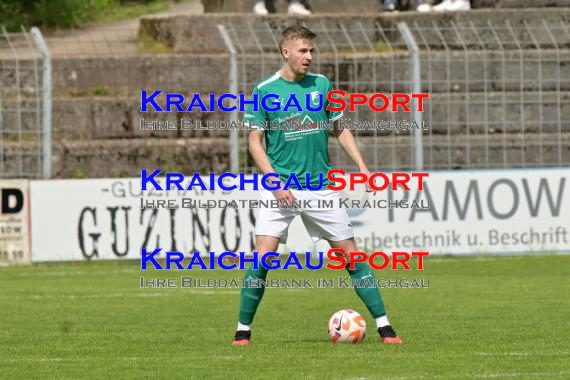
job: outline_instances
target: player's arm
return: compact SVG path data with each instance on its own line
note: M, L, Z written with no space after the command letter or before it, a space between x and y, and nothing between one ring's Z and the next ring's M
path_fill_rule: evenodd
M326 103L328 119L333 122L335 136L343 149L351 159L357 166L360 172L370 177L371 173L366 164L359 149L355 139L351 131L345 128L340 128L339 123L339 119L343 116L343 112L333 111L328 109L328 102ZM332 83L328 80L328 93L334 90ZM366 191L376 193L369 185L367 180L366 185ZM340 97L338 96L333 96L334 97Z
M264 134L264 130L254 130L250 132L249 139L249 152L254 160L257 167L264 175L269 173L273 173L275 172L262 145Z
M346 153L357 166L360 172L370 177L371 173L363 158L359 148L354 137L352 133L348 128L339 128L339 122L335 120L334 125L334 132L337 139L340 145ZM369 185L367 181L366 186L366 191L376 193Z
M257 167L264 175L270 173L276 173L270 162L263 145L264 131L262 130L254 130L250 132L248 143L250 153ZM285 201L289 204L294 199L296 199L290 190L283 190L283 183L281 183L280 188L274 191L274 194L277 200L281 202Z

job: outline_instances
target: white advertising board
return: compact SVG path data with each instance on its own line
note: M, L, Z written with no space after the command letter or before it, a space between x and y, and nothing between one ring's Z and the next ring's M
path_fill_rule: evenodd
M424 192L413 188L406 194L403 190L392 193L392 199L401 200L404 196L410 201L425 200L431 205L428 209L398 208L379 211L370 208L359 215L353 214L352 218L358 245L368 250L395 251L428 251L432 254L503 254L545 252L570 252L570 169L544 170L519 170L432 172L425 182ZM390 193L384 193L380 197L390 196Z
M428 251L432 254L503 254L570 251L570 191L568 181L570 169L535 170L431 172L429 178L424 180L424 191L417 191L417 178L409 182L410 190L384 191L367 197L374 207L349 210L359 249L369 251ZM186 254L197 251L201 253L231 251L252 251L256 210L246 207L230 208L181 208L182 198L190 198L194 201L221 200L256 200L258 194L249 183L244 191L223 192L220 188L215 191L141 191L141 178L129 179L31 181L32 257L33 262L105 259L139 259L142 247L150 251L162 247L161 257L166 251L178 251ZM306 251L327 249L325 245L314 246L297 217L290 227L287 245L282 250ZM180 208L141 209L141 199L170 200ZM342 194L356 200L366 199L362 185L356 192ZM398 206L388 207L390 201L398 202ZM188 176L183 187L189 183Z
M31 262L30 245L29 211L28 180L0 180L0 266L19 264L28 264Z
M141 178L129 179L106 179L33 181L31 185L32 211L32 249L34 262L47 261L65 261L99 259L138 259L141 255L141 249L153 250L160 247L165 251L194 252L250 251L253 243L253 210L245 208L182 208L180 203L183 198L204 201L218 199L245 199L256 196L255 192L242 191L226 192L219 190L213 192L197 190L185 191L141 191ZM149 201L170 200L178 203L179 209L155 208L141 208L141 198ZM156 181L164 186L163 178Z

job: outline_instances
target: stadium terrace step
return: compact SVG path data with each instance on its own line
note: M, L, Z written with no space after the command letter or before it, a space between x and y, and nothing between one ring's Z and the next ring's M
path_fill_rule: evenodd
M135 93L140 95L140 90L168 89L169 92L202 92L206 93L227 92L228 86L228 61L227 56L216 54L203 54L199 55L191 54L141 54L109 57L104 56L87 58L58 58L53 60L53 72L52 79L56 95L61 94L75 96L87 96L100 94Z
M219 130L181 130L180 119L190 119L194 121L200 121L205 126L209 120L229 120L229 114L220 111L214 112L202 112L198 110L191 112L140 112L141 107L139 99L111 97L99 97L95 98L60 98L53 101L53 130L52 135L55 140L79 140L83 141L107 139L158 138L181 139L214 137L218 138L229 137L229 131ZM154 126L141 127L141 119L151 122L156 121L177 122L175 130L164 129L155 122Z
M551 7L570 7L570 0L471 0L474 8L492 7L501 8L528 8Z
M111 139L92 141L77 141L63 140L52 146L52 168L53 178L98 178L139 177L141 168L161 168L167 171L174 171L188 173L226 172L230 170L229 145L229 139L196 139ZM22 172L20 166L33 172L35 168L41 168L41 146L34 142L3 142L3 154L11 159L4 160L4 173L15 173Z
M533 39L529 34L529 29L539 44L552 44L551 37L544 27L545 23L551 28L551 32L560 43L568 46L570 42L564 32L556 29L561 19L570 21L570 8L544 8L540 9L488 9L449 13L425 13L409 12L376 14L372 13L319 14L309 17L294 17L280 14L267 16L258 16L251 14L220 14L161 16L143 17L140 22L140 34L176 52L205 53L226 53L227 49L218 29L218 25L225 25L238 53L258 53L262 51L274 53L276 49L275 33L292 24L304 24L322 37L316 41L320 52L334 50L333 41L338 50L350 51L353 47L361 51L377 50L388 51L390 47L401 50L408 50L395 25L399 22L405 22L414 30L419 27L425 30L424 37L427 43L437 48L443 46L441 38L445 39L449 49L463 50L463 43L476 46L480 43L474 31L479 30L480 37L486 44L486 49L499 49L496 38L501 39L505 49L518 49L510 32L518 39L522 48L535 48ZM496 29L497 37L486 31L490 24ZM434 32L435 24L440 28L441 36ZM377 25L381 26L384 32L384 36L378 31ZM511 30L504 23L508 20Z
M82 175L88 178L139 177L141 168L162 168L163 170L190 173L225 172L230 170L230 164L229 139L212 139L123 139L88 141L63 141L54 146L53 171L54 177L63 178L76 177Z
M422 115L423 120L430 129L423 134L448 135L459 135L468 133L472 135L483 136L486 132L491 135L507 133L522 133L526 134L557 133L564 130L570 119L570 92L564 92L559 96L554 92L542 93L540 98L538 92L526 92L522 98L520 93L506 93L489 91L488 93L452 93L448 94L432 93L429 100L424 100L424 111ZM355 109L359 112L346 112L345 117L360 122L361 127L364 121L381 121L400 120L411 121L411 114L400 110L396 113L388 112L376 113L366 106ZM388 134L403 135L409 135L410 130L400 130L396 131L380 130L375 134L382 135ZM360 130L357 135L375 135L373 130ZM559 127L557 110L559 103L561 111Z
M463 134L468 130L470 134L483 135L487 125L489 134L516 133L534 134L539 133L558 133L558 101L561 106L560 120L563 129L570 121L570 92L562 92L559 99L555 92L543 92L540 99L538 92L527 92L522 99L519 93L489 92L485 93L472 93L467 96L463 93L432 93L429 100L424 101L425 111L422 115L424 121L429 123L429 130L424 134ZM209 122L229 121L230 114L221 111L213 112L153 112L141 113L139 99L112 97L99 97L91 98L80 97L76 98L56 98L53 102L53 127L52 134L54 141L89 141L107 139L133 139L228 138L229 130L182 130L180 126L180 118L198 120L205 129ZM397 113L388 112L378 113L374 112L366 106L358 106L355 112L345 112L344 118L352 120L344 125L353 126L352 121L361 123L375 121L410 120L412 114L401 111ZM37 139L38 135L36 114L24 112L21 119L23 140ZM148 121L177 121L176 130L152 129L141 130L141 117ZM376 135L408 135L411 131L403 130L362 129L357 132L358 136ZM15 113L5 113L4 118L6 125L16 124ZM24 102L20 106L30 109L34 108L34 102ZM538 110L538 104L543 104L541 116ZM521 114L521 103L525 105Z
M380 11L381 8L379 0L336 0L332 1L328 0L310 0L309 2L314 12L319 13L346 13L347 11L356 12L363 12ZM252 13L253 5L253 0L201 0L204 7L204 12L209 13ZM287 2L284 0L278 0L273 3L275 3L276 11L280 13L287 13Z
M310 0L311 7L317 13L335 13L344 14L348 11L355 12L363 12L379 11L381 8L381 0L360 0L356 1L352 0ZM559 7L570 6L570 1L566 0L472 0L472 4L473 8L482 8L486 7L507 8L552 7ZM232 13L239 12L252 13L252 0L202 0L205 12L212 13ZM276 8L278 12L286 12L286 0L275 1ZM416 4L414 0L402 0L401 4L412 7Z
M89 178L140 177L140 168L160 168L164 170L185 173L229 172L229 139L210 138L206 139L110 139L94 141L63 141L53 146L53 178L70 178L85 177ZM531 143L521 133L489 135L424 136L424 161L427 168L442 169L521 167L557 166L560 153L562 162L570 162L570 132L565 132L560 136L556 134L534 134ZM365 159L368 163L380 162L384 171L393 168L413 169L413 151L409 136L359 137L358 141ZM4 173L17 172L16 166L21 164L25 167L41 167L37 144L28 142L20 143L10 143L4 142L4 152L6 156L18 157L21 153L22 160L5 160ZM344 153L337 155L334 149L338 149L336 140L330 137L331 157L334 167L354 171L354 165ZM375 150L379 155L376 161Z
M102 93L112 95L130 94L134 97L140 97L140 90L163 90L172 93L212 93L221 94L229 92L229 69L228 56L224 54L171 54L108 58L64 58L54 60L53 84L56 95L87 96ZM450 52L434 51L421 53L421 69L424 91L447 92L449 87L452 92L482 92L486 87L499 91L520 91L523 82L525 91L536 91L542 81L542 91L554 91L560 86L561 91L570 91L570 49L561 51L547 50L538 51L531 50L499 52L495 51ZM346 52L341 54L321 53L314 63L312 70L328 76L336 87L351 93L358 92L410 92L409 55L403 52L389 53L354 53ZM250 93L254 85L280 67L278 60L258 55L249 55L238 58L240 63L238 92Z
M570 132L564 132L560 138L557 134L536 134L530 141L521 134L489 135L424 136L424 144L423 149L425 167L430 170L445 169L490 168L506 168L529 167L560 166L559 159L560 152L562 163L570 161ZM365 160L370 163L379 162L383 169L396 168L413 169L413 149L409 136L383 136L377 137L358 138L359 144ZM334 166L348 170L354 170L354 164L343 154L337 155L331 154ZM375 154L375 150L379 155L377 160Z

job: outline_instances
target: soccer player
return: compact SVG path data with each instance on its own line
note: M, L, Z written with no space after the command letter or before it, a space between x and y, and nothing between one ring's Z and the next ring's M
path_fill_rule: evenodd
M331 168L328 151L328 128L292 130L271 128L253 130L249 137L249 150L258 168L263 174L278 173L281 183L280 189L273 191L261 190L260 198L266 200L274 200L291 204L294 199L320 199L337 200L340 196L338 192L325 189L330 184L325 175ZM253 125L266 126L272 121L283 123L293 120L300 120L304 123L333 122L342 117L344 113L327 111L326 94L333 89L329 78L309 71L314 52L313 41L317 34L302 26L291 26L283 31L280 41L280 49L284 62L280 70L257 84L252 91L260 99L267 94L277 94L283 106L280 111L268 112L260 106L256 112L250 104L243 119ZM285 207L280 208L261 208L256 221L255 236L256 234L255 251L262 255L268 252L276 252L280 241L285 243L289 225L296 215L300 215L305 226L314 241L326 239L331 247L351 251L358 251L353 236L353 230L345 208L319 209ZM249 344L251 336L251 325L264 293L264 287L243 286L241 293L238 327L232 344L241 345ZM376 321L377 329L383 343L402 343L389 322L379 289L375 286L354 288ZM360 172L371 175L350 130L339 129L337 124L334 129L338 142L358 167ZM294 189L289 191L283 188L291 173L295 173L302 188L306 189L305 173L310 173L310 186L315 187L320 184L318 173L324 173L323 190L315 191ZM346 267L352 279L362 284L365 278L375 285L375 277L368 263L355 263L355 270L350 270L348 263ZM266 279L268 270L261 265L255 270L252 265L246 272L246 280ZM320 111L307 111L305 94L311 94L311 102L318 99L318 94L323 94L323 106ZM300 112L295 106L283 111L290 94L295 94L304 111ZM373 192L372 188L367 184L367 192ZM265 139L266 151L262 146Z

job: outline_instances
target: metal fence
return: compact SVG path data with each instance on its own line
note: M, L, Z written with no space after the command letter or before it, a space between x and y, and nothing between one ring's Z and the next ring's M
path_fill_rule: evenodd
M32 32L4 33L0 24L0 166L0 178L33 178L53 176L67 178L136 176L141 167L159 166L171 171L192 171L197 160L186 147L189 139L200 137L224 140L229 136L228 132L141 130L139 126L141 118L157 121L173 121L185 117L195 118L197 114L148 112L140 114L140 95L142 90L183 93L187 96L192 93L222 92L227 85L227 75L202 75L205 68L211 67L211 55L180 53L164 42L158 41L141 31L138 19L113 23L98 24L75 30L51 31L45 35L46 52L52 58L48 61L39 49ZM225 63L219 67L222 72L228 62L222 53L218 61ZM53 63L48 76L43 68L46 61ZM44 120L52 125L49 130L44 130ZM50 173L42 165L52 164ZM51 91L44 90L45 84L51 84ZM51 94L51 103L42 99ZM225 163L218 163L217 168L225 167ZM217 113L216 117L228 117Z
M51 60L41 33L37 28L19 33L8 33L4 28L0 28L0 178L49 178L51 173Z
M0 178L33 178L54 176L64 177L137 175L141 167L157 166L182 172L201 171L196 162L208 171L226 170L251 172L256 170L247 150L246 131L151 131L139 129L140 119L177 120L183 117L204 120L241 119L242 115L219 112L188 112L140 113L140 90L159 90L184 94L251 93L255 84L280 68L282 61L277 46L280 33L287 23L286 19L219 16L217 24L206 18L140 22L132 21L49 34L43 47L40 32L0 33ZM353 130L370 170L557 167L570 165L570 24L564 19L505 20L474 18L406 18L406 23L394 24L391 18L357 17L332 19L324 17L305 18L306 25L318 34L312 70L330 78L335 88L351 93L390 93L430 92L424 113L374 112L364 105L344 114L353 121L375 122L376 128ZM357 169L331 135L330 156L335 167L350 170ZM428 130L403 129L413 121L424 123ZM201 153L212 147L212 154L194 154L191 149L201 145ZM227 162L227 146L231 147L230 166Z
M429 92L431 96L422 115L400 112L371 112L365 105L344 116L361 122L385 120L384 129L354 131L369 166L375 170L490 168L533 167L557 167L570 165L570 25L562 19L554 22L539 19L520 22L475 22L467 20L460 22L415 22L386 25L338 21L333 24L312 24L306 25L318 34L313 70L329 77L336 88L352 93L406 93ZM282 65L276 44L280 30L268 22L245 25L230 23L219 26L236 69L230 75L231 90L250 94L254 85ZM252 159L247 159L247 138L241 133L234 148L240 155L239 170L254 170ZM330 153L336 167L351 170L356 169L336 143L330 143ZM387 122L403 122L402 126L423 118L427 130L387 129Z

